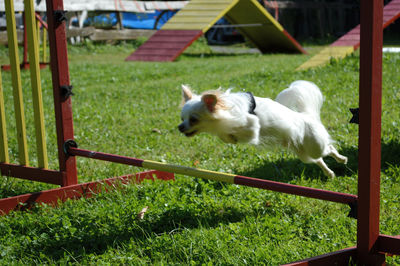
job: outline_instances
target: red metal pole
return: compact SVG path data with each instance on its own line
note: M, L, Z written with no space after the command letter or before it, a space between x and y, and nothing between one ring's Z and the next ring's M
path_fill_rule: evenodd
M73 126L73 121L71 99L69 94L64 90L70 88L70 84L68 64L67 45L65 21L63 4L63 0L46 0L47 10L49 42L50 51L54 101L55 109L59 164L60 170L65 173L63 182L63 186L73 185L78 183L77 175L76 162L75 158L72 156L67 156L63 150L63 144L69 139L74 139Z
M382 53L383 31L382 27L383 13L383 0L364 0L360 2L361 23L360 67L359 102L359 161L358 194L359 198L358 205L357 248L357 257L359 265L381 265L384 261L384 256L378 254L376 245L379 234L380 186L381 142L381 100L382 92Z

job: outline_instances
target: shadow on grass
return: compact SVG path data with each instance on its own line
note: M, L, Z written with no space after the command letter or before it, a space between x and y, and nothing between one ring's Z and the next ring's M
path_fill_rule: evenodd
M223 210L217 210L208 211L206 214L198 210L183 209L179 207L173 207L167 211L158 210L153 213L146 214L144 220L138 220L135 213L131 213L122 216L117 219L111 219L105 222L106 217L89 217L90 213L86 213L75 220L71 217L71 223L70 227L74 228L73 233L65 232L65 224L53 225L51 230L57 233L59 240L56 235L51 235L45 227L43 233L50 235L45 239L36 243L35 247L31 249L31 255L39 257L41 253L52 259L57 261L66 257L66 253L78 260L85 255L90 254L102 254L111 248L117 248L125 246L125 244L134 242L134 244L144 248L141 250L149 256L154 250L145 248L157 238L166 235L172 235L187 229L206 228L216 228L222 224L226 224L238 222L252 214L245 211L237 207L228 207ZM104 227L94 225L97 224L104 224ZM164 249L168 250L168 246Z
M227 207L222 210L216 208L206 212L197 209L183 208L176 206L170 206L168 210L159 210L146 214L144 220L137 220L136 214L128 210L117 218L101 216L103 214L87 212L77 215L78 219L70 217L71 225L66 225L74 230L67 229L64 222L52 226L52 232L49 232L49 227L45 226L42 227L43 234L48 234L46 238L36 242L31 249L30 256L40 256L40 252L55 261L66 257L66 253L78 260L88 254L102 254L111 248L120 248L126 244L134 242L137 246L144 246L158 237L165 235L172 235L186 229L207 228L216 228L220 225L238 222L252 215L257 215L257 209L252 213L235 206ZM306 165L297 159L286 160L282 159L274 162L266 162L263 166L248 172L239 173L242 175L282 182L287 182L299 178L302 174L308 178L325 178L320 169L314 165ZM339 152L349 157L348 169L337 163L332 159L327 159L327 163L338 176L350 174L346 171L357 171L358 150L354 148L344 148ZM382 168L386 169L389 165L400 165L400 143L396 141L382 143ZM152 250L144 250L144 256L151 255ZM265 209L266 213L273 214L274 210Z
M303 176L307 179L319 179L327 181L329 179L316 164L306 164L297 159L285 159L283 158L273 162L267 161L261 166L250 171L241 172L236 174L240 175L262 179L287 183L291 181L296 180ZM340 153L349 157L349 162L347 166L336 162L333 158L327 157L324 160L330 169L334 171L337 176L350 175L357 170L357 166L353 168L352 164L354 156L354 152L349 150L341 150Z
M250 171L236 173L239 175L287 183L297 179L302 175L306 178L311 179L315 179L328 180L328 177L326 177L318 166L314 164L304 164L298 159L286 159L283 158L273 162L266 161L265 164ZM337 176L350 176L358 172L358 149L351 147L345 147L339 150L339 153L348 157L348 163L345 165L338 163L331 157L325 157L324 160L330 169L334 171ZM381 142L381 170L383 171L392 165L400 165L400 142L397 140L391 140L390 142Z

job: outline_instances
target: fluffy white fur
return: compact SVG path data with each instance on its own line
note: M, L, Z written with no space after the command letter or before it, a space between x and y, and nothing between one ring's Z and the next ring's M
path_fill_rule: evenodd
M233 93L229 90L223 92L219 90L206 92L201 95L194 94L188 86L182 85L184 104L181 113L182 123L177 128L188 137L203 132L207 132L217 136L226 143L245 143L258 144L266 142L271 144L280 145L291 150L305 163L316 163L328 177L335 177L334 172L323 162L323 157L332 156L337 162L347 164L347 157L340 155L334 147L332 139L320 120L320 111L323 101L323 97L318 87L313 83L306 81L296 81L278 95L275 101L268 98L254 97L256 105L253 115L249 111L251 104L251 95L241 92Z

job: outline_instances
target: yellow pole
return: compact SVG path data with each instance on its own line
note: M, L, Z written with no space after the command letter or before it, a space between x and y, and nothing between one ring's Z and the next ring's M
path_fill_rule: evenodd
M39 53L39 49L38 36L36 32L36 20L34 8L33 0L24 0L25 14L25 26L27 31L27 35L29 59L31 77L32 95L33 99L34 115L36 135L36 139L38 159L38 167L43 168L48 168L48 163L46 143L44 119L42 98L41 81L40 76Z
M26 132L24 111L23 102L21 79L20 70L20 64L18 52L18 45L16 29L16 25L14 11L14 7L13 0L5 0L5 8L6 14L7 30L9 50L9 54L11 69L12 83L13 87L14 105L16 122L17 134L19 156L19 160L20 164L28 166L29 164L28 150Z
M6 129L5 110L4 105L3 90L2 86L1 71L0 74L0 162L4 163L8 163L9 161L8 153L7 134Z
M42 45L43 51L43 61L41 62L46 63L47 61L47 33L46 29L43 24L42 30L43 28L43 41Z
M39 51L39 59L40 57L40 43L41 45L40 41L41 39L40 36L41 38L40 33L40 23L36 18L35 16L34 20L35 18L35 23L37 36Z

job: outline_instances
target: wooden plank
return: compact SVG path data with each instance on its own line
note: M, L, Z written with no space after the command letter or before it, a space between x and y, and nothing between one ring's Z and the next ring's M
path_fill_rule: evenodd
M385 18L394 16L400 13L399 9L398 9L392 8L394 9L385 10L384 15L385 13L384 18Z
M200 30L204 33L210 28L221 18L234 6L239 2L239 0L235 0L219 2L198 0L192 0L181 10L170 19L167 23L163 25L162 30L172 29L195 30ZM195 19L189 20L180 18L183 17L188 10L192 15L195 12L210 12L210 15L208 16L208 20L202 20L198 23L196 23ZM216 15L215 14L216 12L220 12Z
M8 146L7 133L6 128L5 111L2 82L1 71L0 72L0 163L8 163L9 161Z
M177 46L175 42L150 42L146 44L146 49L150 49L167 48L175 48Z
M8 45L8 35L7 31L0 31L0 44L3 45ZM23 41L23 30L17 30L16 32L17 36L17 40L18 44L21 44Z
M171 23L173 23L177 24L178 23L183 23L181 24L190 23L198 23L207 24L214 19L214 16L202 16L190 17L184 16L180 16Z
M165 30L159 30L145 43L141 46L125 60L129 61L172 61L178 57L189 45L202 35L202 30L193 31L193 30L185 32L181 31ZM163 44L158 47L156 46L161 43Z
M159 62L168 61L172 61L174 60L174 56L170 55L166 56L152 55L145 55L135 54L127 58L130 61L157 61L155 62L161 61Z
M42 94L40 71L39 45L34 7L33 0L24 0L25 8L25 25L27 32L28 49L31 79L32 93L32 100L33 104L37 151L38 161L38 168L48 168L48 162L44 118Z
M96 29L90 36L89 34L89 38L94 41L111 40L132 40L137 39L141 37L149 37L154 34L155 30L138 30L140 29L134 30L129 29L117 30L106 30Z
M182 15L179 16L187 16L189 17L194 16L192 17L199 16L215 16L219 15L220 11L220 10L187 10L185 8L185 13Z
M302 70L321 65L327 62L332 58L339 59L346 57L346 56L354 51L354 47L351 45L347 46L329 46L325 48L317 54L307 61L298 67L296 70Z
M176 43L178 43L187 42L193 39L187 36L171 36L167 37L161 36L155 36L155 37L150 39L149 42L149 43L158 42Z
M318 256L299 261L282 265L283 266L298 266L319 265L349 265L352 260L356 257L357 253L357 248L355 247L350 247L352 248L348 248L333 252Z
M262 24L258 27L243 27L237 29L254 44L262 53L271 52L282 52L305 53L304 49L294 40L272 16L255 0L250 0L248 1L240 1L233 7L229 10L225 16L231 24L239 24L243 23L250 24Z
M85 27L83 28L73 28L67 29L67 38L76 37L80 36L81 37L87 37L94 34L96 30L95 27Z
M35 181L53 184L58 185L62 185L63 173L58 171L26 166L11 164L0 163L0 173L4 176L8 176L22 179Z
M198 30L161 30L156 32L158 34L153 37L158 36L189 36L193 37L193 36L198 34Z
M173 30L171 29L178 30L201 30L204 32L205 32L210 28L211 28L213 24L211 22L207 23L176 23L172 22L167 24L169 25L164 28L161 29L168 29ZM164 25L166 25L165 23Z
M29 164L28 149L26 133L25 118L24 112L22 90L20 69L20 65L18 52L18 48L15 17L13 1L10 0L5 1L7 28L9 47L9 56L10 60L12 81L14 101L14 107L16 122L17 133L18 147L18 155L20 164L28 166Z
M379 252L382 252L387 253L391 255L400 255L400 236L395 236L379 235L378 242L378 246Z
M34 193L30 193L7 198L0 199L0 215L7 214L12 211L29 209L35 203L43 203L55 206L59 203L67 200L68 199L78 199L84 197L88 198L101 191L101 187L106 191L119 187L117 183L126 184L129 182L140 183L145 179L155 180L155 178L166 181L169 180L175 180L174 174L153 170L137 173L123 176L110 178L99 181L96 181L74 185L42 191Z
M182 48L183 45L182 45L179 47L170 48L156 49L157 50L151 49L141 49L139 54L142 55L150 55L163 56L163 55L167 56L169 55L178 53Z

